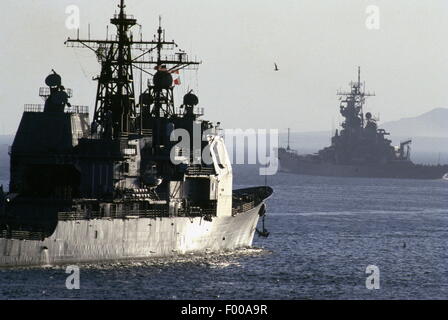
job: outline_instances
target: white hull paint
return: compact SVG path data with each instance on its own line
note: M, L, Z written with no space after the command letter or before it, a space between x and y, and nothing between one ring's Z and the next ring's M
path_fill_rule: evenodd
M216 252L251 246L259 217L259 211L263 203L248 211L232 217L213 217L212 222L199 218L173 217L160 218L110 219L60 221L54 233L43 241L7 239L0 239L0 267L52 265L74 263L162 257L188 253Z

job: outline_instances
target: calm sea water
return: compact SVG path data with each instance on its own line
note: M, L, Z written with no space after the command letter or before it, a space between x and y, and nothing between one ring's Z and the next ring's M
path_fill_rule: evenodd
M272 234L267 239L255 237L254 248L229 253L195 256L191 255L168 259L86 265L81 265L80 290L66 290L65 285L67 275L64 267L31 268L0 270L0 299L254 299L448 299L448 181L431 181L311 177L281 173L266 180L276 191L269 201L266 226ZM235 168L236 188L264 184L264 178L259 176L254 168ZM366 290L367 265L376 265L380 271L380 290Z

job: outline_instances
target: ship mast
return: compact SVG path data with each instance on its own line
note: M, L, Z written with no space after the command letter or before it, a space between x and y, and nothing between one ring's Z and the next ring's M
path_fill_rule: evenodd
M163 56L163 49L173 50L178 45L173 41L166 41L160 20L156 38L152 41L135 41L131 32L132 27L137 25L137 20L131 15L126 14L125 10L126 6L124 0L120 0L119 13L114 15L110 22L118 28L115 38L103 40L83 39L79 39L79 31L77 39L68 38L65 43L68 47L77 48L87 48L95 52L101 65L101 74L94 79L98 81L95 109L92 125L92 134L99 134L103 137L116 138L134 133L138 133L142 123L136 119L143 114L143 106L136 103L135 98L133 70L137 69L153 78L154 74L148 71L152 69L159 70L166 68L166 72L178 71L187 67L199 65L198 61L188 61L186 54L182 51L168 57ZM166 88L152 88L151 93L154 106L153 113L160 114L160 110L164 110L166 116L174 114L174 101L172 91L172 84ZM141 50L138 54L132 55L137 50ZM156 57L151 56L155 51Z
M363 108L365 102L365 98L371 96L375 96L375 93L370 93L365 91L365 85L361 81L361 69L358 65L358 75L357 82L350 82L351 91L338 91L337 94L339 96L346 97L341 102L340 110L345 119L344 128L356 130L364 127L365 123Z

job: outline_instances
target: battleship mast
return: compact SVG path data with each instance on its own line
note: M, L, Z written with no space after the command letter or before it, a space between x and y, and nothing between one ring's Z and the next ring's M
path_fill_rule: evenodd
M365 98L369 96L375 96L375 93L370 93L365 91L365 85L361 81L361 70L358 66L358 78L357 82L350 82L351 92L343 91L338 91L337 94L339 96L345 97L345 99L341 101L340 111L345 120L343 127L350 132L357 131L365 127L365 119L363 109L365 102Z
M86 39L69 39L65 42L67 46L77 48L87 48L95 52L101 65L101 74L95 78L98 82L95 110L91 130L93 135L98 133L104 137L116 138L134 133L141 132L141 122L137 121L138 116L142 116L144 107L150 107L150 104L154 104L151 114L158 117L163 109L163 116L174 115L173 86L167 75L184 68L200 64L196 61L188 61L186 54L182 51L171 57L162 56L163 49L173 49L179 46L173 41L165 41L164 31L159 22L158 37L152 41L135 41L131 32L132 27L137 25L137 20L131 15L126 14L125 10L126 6L124 0L120 0L119 13L114 15L110 22L118 28L115 39L98 40ZM154 78L154 86L149 86L150 96L149 101L146 105L136 103L135 98L133 70L135 68ZM148 66L155 66L156 74L148 73ZM133 50L141 50L144 52L133 57ZM153 51L157 52L155 58L150 55Z

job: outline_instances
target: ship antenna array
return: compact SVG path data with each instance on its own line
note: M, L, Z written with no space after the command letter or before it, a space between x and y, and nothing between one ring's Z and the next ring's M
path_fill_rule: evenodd
M176 54L169 56L162 56L162 50L173 50L179 46L173 41L165 41L165 33L161 25L161 17L159 17L158 37L152 41L134 40L130 29L138 24L134 17L125 13L125 0L120 0L119 13L114 15L110 22L117 27L117 37L105 40L91 39L89 30L88 39L80 39L78 28L77 39L68 38L65 42L67 47L76 48L87 48L94 52L102 66L100 75L93 80L98 80L97 98L95 108L95 113L92 125L92 131L100 131L104 133L112 115L115 124L111 133L115 136L135 132L138 126L135 122L139 112L136 107L134 90L133 69L137 69L151 77L155 75L147 70L159 70L161 66L166 66L168 73L184 69L195 70L201 62L196 60L190 61L186 53ZM133 51L140 50L139 54L133 56ZM155 52L156 57L152 57Z
M358 67L358 88L362 87L361 86L361 69L359 65Z
M351 91L346 91L338 90L336 95L346 97L344 101L340 97L341 103L341 108L346 108L342 106L345 104L349 105L352 104L360 117L361 117L361 125L364 126L364 111L365 99L366 97L375 96L375 93L367 92L365 90L365 82L361 82L361 69L358 65L358 75L357 82L350 82Z
M371 93L365 91L365 81L363 84L361 81L361 69L358 65L358 78L356 83L352 82L350 83L351 91L346 91L338 90L336 95L348 97L340 103L348 103L348 101L354 101L356 107L359 108L362 120L362 124L364 125L364 112L363 110L365 102L365 97L375 96L375 92Z

